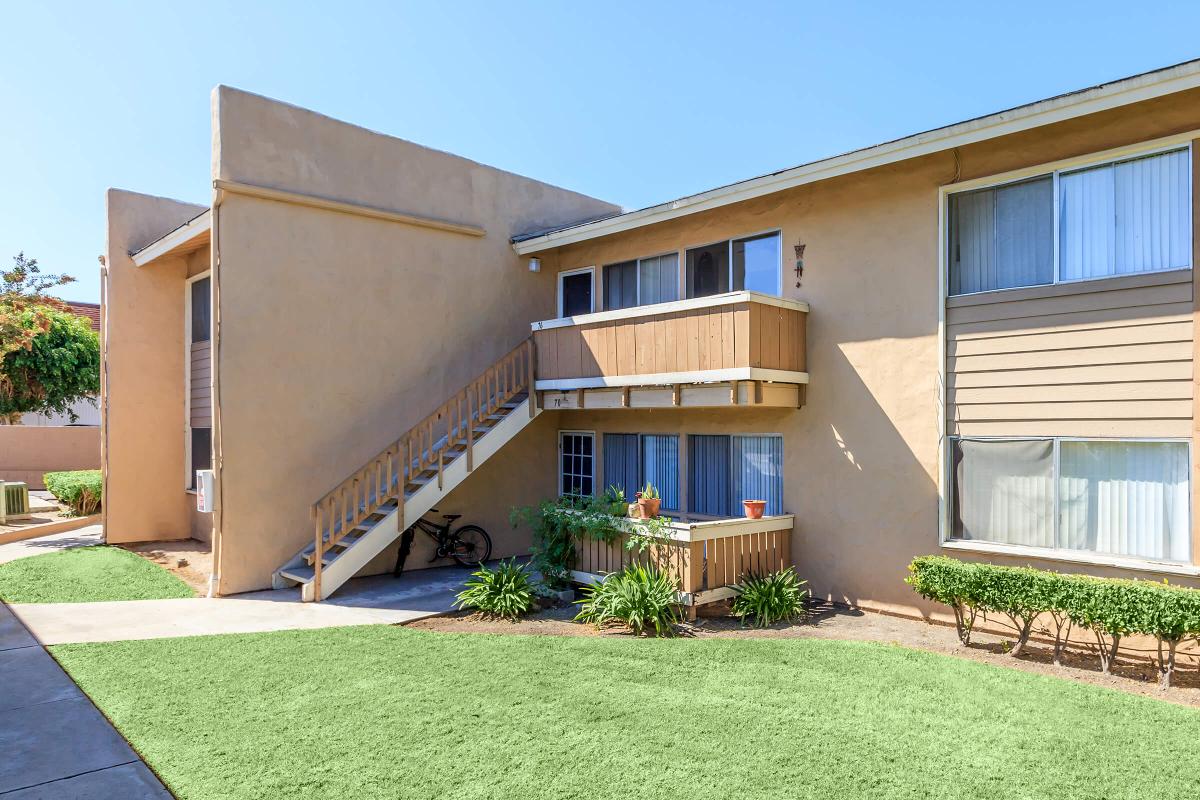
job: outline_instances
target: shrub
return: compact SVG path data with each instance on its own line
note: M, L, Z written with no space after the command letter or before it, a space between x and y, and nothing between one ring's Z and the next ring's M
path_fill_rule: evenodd
M82 470L77 471L45 473L43 481L48 490L61 502L67 505L75 516L82 516L96 513L100 509L102 494L102 479L100 470Z
M674 625L680 621L679 598L674 580L667 574L650 567L632 564L620 572L609 575L601 583L584 589L584 597L577 620L594 623L599 627L608 621L619 621L628 626L634 634L640 635L652 626L657 635L671 635Z
M518 564L513 560L501 561L494 570L483 566L466 582L464 590L457 595L456 605L460 608L475 608L487 615L511 620L515 620L533 608L535 588L523 564Z
M1016 655L1027 641L1035 618L1047 612L1055 622L1055 664L1059 662L1072 625L1083 627L1095 637L1101 672L1108 673L1118 653L1122 638L1133 633L1156 637L1158 644L1158 665L1161 686L1169 687L1178 644L1186 638L1200 635L1200 590L1180 588L1163 583L1062 574L1035 569L963 562L940 556L914 558L906 582L925 598L953 606L961 640L969 644L970 629L978 610L1006 615L1018 630L1018 642L1011 652Z
M744 622L751 617L757 627L766 627L778 621L790 621L804 614L809 593L804 581L798 578L791 566L764 576L752 575L745 576L741 582L732 588L738 593L732 603L732 612Z
M570 581L569 571L576 565L576 543L581 540L594 540L612 544L624 536L626 548L644 551L653 545L661 543L668 537L670 521L667 517L633 521L624 514L627 506L619 489L613 487L601 497L564 496L529 507L514 507L510 512L510 522L515 526L522 522L530 525L533 532L532 552L533 564L547 582L557 588L565 587Z

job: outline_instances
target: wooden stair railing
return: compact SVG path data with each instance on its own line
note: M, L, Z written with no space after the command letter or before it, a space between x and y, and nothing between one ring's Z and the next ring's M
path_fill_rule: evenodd
M404 504L407 487L414 486L412 492L436 475L439 489L443 486L444 467L460 455L465 456L467 472L474 470L473 447L475 440L498 422L497 414L504 405L521 393L528 394L530 418L536 415L534 383L535 363L534 341L531 336L508 353L397 440L312 505L312 516L315 522L315 548L312 556L314 599L321 600L321 575L324 555L364 520L395 500L398 511L398 530L404 528Z

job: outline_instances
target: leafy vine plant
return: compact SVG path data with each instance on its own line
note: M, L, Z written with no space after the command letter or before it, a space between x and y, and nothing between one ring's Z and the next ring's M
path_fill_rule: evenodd
M620 487L612 486L601 496L566 495L529 506L514 507L510 513L510 522L515 526L525 522L533 531L532 560L547 583L559 588L566 586L576 562L576 544L582 540L594 540L612 544L624 539L623 547L643 553L656 546L666 545L671 539L671 519L664 516L636 520L628 517L628 502Z

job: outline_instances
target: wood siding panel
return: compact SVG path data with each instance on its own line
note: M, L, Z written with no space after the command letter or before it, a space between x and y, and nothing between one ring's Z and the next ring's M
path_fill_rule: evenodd
M992 292L993 302L979 302L987 298L950 298L947 310L947 424L950 435L979 436L1182 436L1192 429L1194 325L1186 311L1192 304L1190 273L1054 286L1038 290L1015 290L1011 296Z
M756 302L747 302L539 330L533 333L537 352L537 378L542 380L626 376L754 367L791 371L806 370L805 340L807 312Z

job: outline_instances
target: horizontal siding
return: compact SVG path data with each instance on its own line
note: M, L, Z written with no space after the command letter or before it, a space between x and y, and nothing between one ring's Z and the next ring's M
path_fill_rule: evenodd
M1194 389L1191 273L1174 273L1044 288L1045 297L1033 289L948 300L946 315L947 424L950 435L991 436L1053 435L1068 436L1190 436Z
M210 342L191 343L190 374L190 411L189 422L192 427L212 427L211 395L211 387L212 379Z

